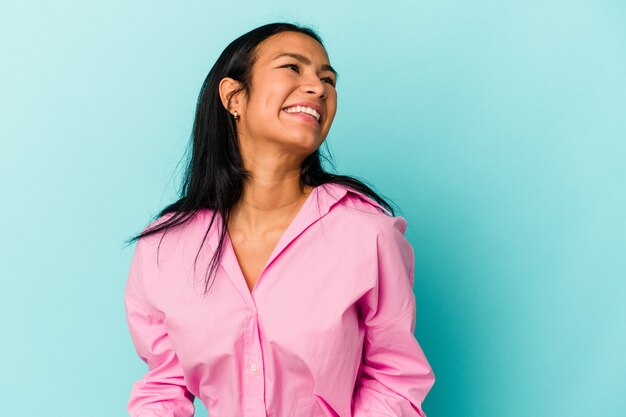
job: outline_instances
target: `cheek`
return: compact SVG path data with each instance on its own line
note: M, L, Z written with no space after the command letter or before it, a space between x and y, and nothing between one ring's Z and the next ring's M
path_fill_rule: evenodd
M279 115L289 96L288 92L281 91L280 89L275 88L267 91L262 102L258 104L257 112L259 115L263 115L269 120Z
M327 106L336 109L337 105L338 98L336 90L329 88L329 90L326 95L327 95L327 100L326 98Z
M258 95L248 103L247 113L248 115L248 119L255 124L259 124L263 125L270 117L275 116L277 106L276 101L271 93L270 94Z
M327 102L328 120L332 122L333 119L336 113L337 107L336 99L331 102Z

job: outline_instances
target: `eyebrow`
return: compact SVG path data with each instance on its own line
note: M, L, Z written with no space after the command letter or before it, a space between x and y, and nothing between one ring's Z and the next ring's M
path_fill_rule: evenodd
M279 54L272 59L274 60L286 56L293 58L306 65L310 65L311 61L306 57L297 53L285 52ZM326 70L332 72L338 80L339 75L335 69L331 65L327 64L324 64L321 66L322 70Z

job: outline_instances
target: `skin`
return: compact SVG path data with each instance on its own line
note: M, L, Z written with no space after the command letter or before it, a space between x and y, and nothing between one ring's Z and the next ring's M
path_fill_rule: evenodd
M233 208L227 231L250 291L252 290L268 259L281 236L301 208L313 188L306 185L304 193L300 190L299 181L301 166L304 159L320 147L329 131L337 109L336 76L330 71L322 69L322 65L330 65L328 56L323 46L309 36L296 32L282 32L268 38L257 47L257 59L252 69L251 88L247 99L243 93L233 95L233 91L238 87L238 82L230 77L222 79L219 86L220 96L224 107L232 113L236 111L240 117L236 122L240 150L245 168L252 173L251 182L245 183L242 198ZM319 127L285 112L283 108L299 102L311 102L321 105L325 114ZM305 56L311 63L307 65L291 57L273 58L283 52L297 53ZM227 99L232 96L230 107Z

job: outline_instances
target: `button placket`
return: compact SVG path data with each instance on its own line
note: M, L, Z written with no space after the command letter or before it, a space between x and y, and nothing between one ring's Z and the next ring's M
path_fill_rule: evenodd
M246 341L246 348L244 377L247 402L246 400L245 416L254 417L265 416L265 392L260 340L258 332L258 316L255 310L250 316L247 323L244 337ZM263 413L259 414L262 409Z

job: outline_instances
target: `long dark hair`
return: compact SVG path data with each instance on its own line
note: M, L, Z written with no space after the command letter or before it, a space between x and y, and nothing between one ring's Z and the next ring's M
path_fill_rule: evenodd
M150 223L171 212L166 220L146 229L126 241L126 246L141 238L164 231L161 241L169 229L179 226L187 222L204 208L214 211L194 263L194 267L217 213L221 215L224 225L228 224L232 207L240 200L245 182L251 178L250 171L245 170L239 148L235 123L231 115L223 105L219 93L219 83L225 77L230 77L240 82L241 86L231 97L241 90L247 98L249 94L252 68L256 58L257 46L268 37L284 31L291 31L306 34L324 46L320 37L313 29L295 24L279 22L263 25L248 32L231 42L221 54L209 72L203 83L199 94L190 145L191 152L183 178L178 201L165 207ZM394 216L394 211L388 202L360 180L349 176L332 174L322 170L321 157L318 149L307 157L302 163L300 179L300 188L303 192L305 185L316 187L328 183L341 184L357 190L377 201ZM210 278L214 276L221 259L223 242L226 234L226 227L221 227L219 243L211 259L205 280L204 293L208 293Z

